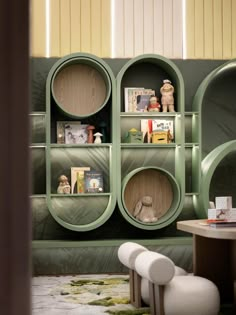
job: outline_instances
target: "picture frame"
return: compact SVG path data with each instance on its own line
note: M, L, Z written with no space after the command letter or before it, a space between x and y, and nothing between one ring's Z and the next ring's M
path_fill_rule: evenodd
M80 125L82 123L79 121L57 121L56 132L57 143L60 144L65 144L65 126L68 124Z
M71 167L71 194L80 193L84 193L84 172L86 171L90 171L90 167Z
M69 124L65 124L65 144L82 144L87 143L88 139L88 132L87 127L90 125L86 124L82 124L68 123Z

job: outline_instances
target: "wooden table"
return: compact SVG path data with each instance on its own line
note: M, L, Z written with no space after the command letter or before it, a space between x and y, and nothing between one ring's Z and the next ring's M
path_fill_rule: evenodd
M202 224L206 223L206 220L191 220L189 221L183 221L177 222L177 229L194 234L193 235L193 271L195 275L204 277L214 282L219 289L221 298L221 303L233 303L236 311L236 227L226 228L214 228Z

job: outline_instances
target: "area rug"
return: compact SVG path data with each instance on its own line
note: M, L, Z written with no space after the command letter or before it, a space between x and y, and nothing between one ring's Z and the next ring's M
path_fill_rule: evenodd
M51 276L47 277L43 276L33 278L32 283L32 315L104 315L149 315L149 308L144 308L136 309L130 304L129 293L129 277L124 275L79 275L74 276Z

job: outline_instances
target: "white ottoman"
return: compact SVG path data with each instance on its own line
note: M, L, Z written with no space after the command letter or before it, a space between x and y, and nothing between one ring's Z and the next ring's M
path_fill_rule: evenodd
M175 276L169 283L165 285L164 292L164 305L165 315L218 315L220 308L220 298L218 289L214 283L204 278L195 276Z
M138 274L146 280L142 280L141 289L141 295L143 300L150 305L151 314L154 315L158 314L171 315L216 315L219 313L220 305L220 299L219 292L215 284L205 278L184 274L186 275L175 275L175 274L185 273L180 269L175 267L172 261L168 257L151 251L139 254L135 262L135 269Z

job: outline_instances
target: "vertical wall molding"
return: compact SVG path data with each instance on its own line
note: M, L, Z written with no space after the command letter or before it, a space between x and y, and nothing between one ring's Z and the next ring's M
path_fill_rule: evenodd
M113 57L120 58L130 58L147 53L154 53L170 58L183 58L183 33L186 32L186 49L185 56L189 59L230 59L236 57L236 0L48 0L50 4L50 57L61 57L68 54L78 52L86 52L94 54L100 57L110 57L113 50ZM32 0L31 11L31 56L46 56L46 33L45 0ZM111 21L111 2L113 2L114 10L114 16ZM183 1L186 5L186 16L183 16ZM183 19L185 19L186 30L183 30ZM112 23L113 25L113 38L111 41ZM115 44L111 48L111 42Z
M115 57L135 57L135 56L147 53L156 53L171 58L182 58L183 54L183 45L182 0L114 0L115 14L114 38L115 48L114 46Z
M187 44L187 49L186 56L190 59L230 59L236 57L236 0L186 0L186 22Z

